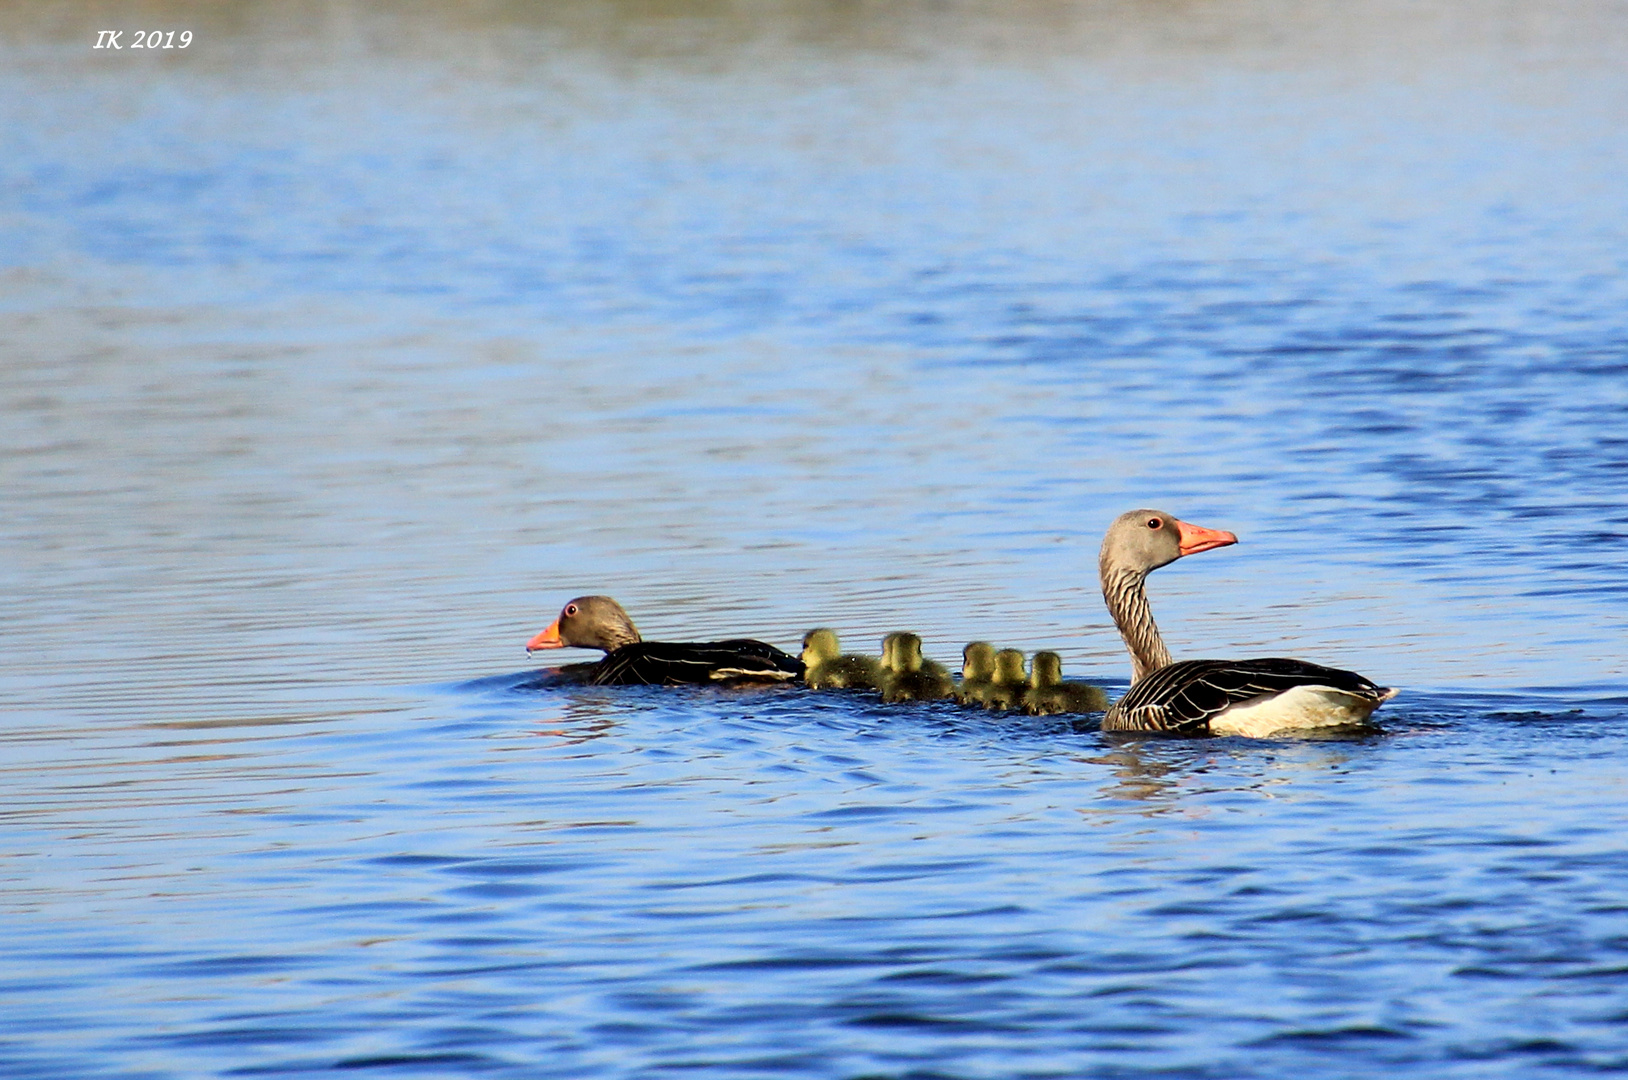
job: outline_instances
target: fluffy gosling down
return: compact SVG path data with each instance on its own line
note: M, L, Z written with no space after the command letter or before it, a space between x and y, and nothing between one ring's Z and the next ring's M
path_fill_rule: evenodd
M1045 715L1092 712L1104 712L1108 706L1107 694L1100 688L1082 683L1063 682L1061 675L1061 658L1056 652L1042 651L1034 655L1031 667L1030 683L1022 698L1023 710L1032 715Z
M952 696L955 687L947 671L940 665L923 657L921 638L913 633L894 633L884 638L882 701L890 703L917 700L941 700Z
M962 679L955 692L955 699L962 705L985 705L987 697L994 684L993 679L995 671L995 649L989 642L975 641L967 644L963 650Z
M857 654L842 654L837 633L830 628L817 628L805 634L801 658L806 668L805 681L809 687L817 689L876 689L880 687L882 673L881 666L875 658Z
M991 709L1009 710L1022 708L1024 694L1028 688L1028 679L1024 669L1024 654L1018 649L1003 649L995 654L995 671L992 685L984 700L985 706Z

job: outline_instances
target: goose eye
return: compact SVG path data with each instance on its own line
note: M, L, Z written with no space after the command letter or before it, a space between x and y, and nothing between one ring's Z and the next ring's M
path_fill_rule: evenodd
M576 604L568 604L564 613L567 616L574 616L579 612Z
M1150 529L1158 529L1162 527L1162 519L1155 517L1147 520L1147 527Z

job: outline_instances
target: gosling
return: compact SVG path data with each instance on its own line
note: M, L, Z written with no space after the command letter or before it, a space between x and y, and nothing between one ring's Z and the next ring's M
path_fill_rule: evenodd
M889 634L884 641L884 671L881 688L883 701L889 703L917 700L928 701L952 697L954 685L947 671L940 665L923 658L921 637L912 633Z
M989 642L975 641L966 645L963 650L962 678L955 695L957 701L964 705L984 705L989 692L992 688L995 671L995 649Z
M880 686L881 666L875 658L857 654L841 655L839 639L835 630L823 627L810 630L804 637L801 658L805 666L805 682L809 687L817 689L876 689Z
M1108 705L1107 695L1102 689L1088 684L1064 682L1061 677L1061 660L1057 652L1043 651L1035 654L1032 661L1029 687L1023 695L1022 704L1024 711L1032 715L1048 715L1068 713L1104 712Z
M1004 649L995 654L995 671L991 688L984 699L985 706L990 709L1009 710L1022 708L1023 696L1028 687L1028 680L1024 670L1024 654L1018 649Z

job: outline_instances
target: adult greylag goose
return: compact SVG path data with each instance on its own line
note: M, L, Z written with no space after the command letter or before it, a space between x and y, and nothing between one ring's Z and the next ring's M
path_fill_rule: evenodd
M1107 695L1099 688L1088 684L1063 681L1060 655L1052 651L1040 651L1035 654L1031 663L1030 683L1022 698L1023 710L1032 715L1048 715L1068 713L1103 712L1108 708Z
M923 657L921 637L913 633L902 632L888 635L884 642L884 648L889 653L884 658L884 670L881 688L883 702L892 703L915 700L938 700L951 697L955 686L947 671L940 665Z
M645 642L621 605L608 596L581 596L566 603L557 619L527 643L527 652L566 647L597 649L607 654L599 661L572 673L591 685L619 685L642 684L668 685L717 682L787 682L802 676L803 662L771 645L751 638L699 643Z
M1028 686L1028 678L1024 670L1025 660L1022 650L1007 648L997 652L994 659L995 667L992 686L984 698L984 704L988 709L1009 710L1021 708L1025 691Z
M1172 661L1151 615L1145 591L1146 575L1180 557L1237 543L1234 533L1195 526L1157 510L1134 510L1119 516L1107 530L1098 561L1103 596L1133 660L1132 684L1126 694L1108 709L1101 728L1106 731L1164 731L1188 734L1230 734L1260 737L1283 731L1359 724L1396 693L1352 672L1286 658Z
M805 668L805 680L808 686L817 689L875 689L879 687L882 672L879 662L873 657L856 654L841 654L839 639L835 631L828 628L817 628L805 634L801 658Z
M955 697L960 704L967 705L975 704L983 705L989 692L994 687L993 678L995 670L995 649L989 642L975 641L967 644L963 650L962 680L956 688Z

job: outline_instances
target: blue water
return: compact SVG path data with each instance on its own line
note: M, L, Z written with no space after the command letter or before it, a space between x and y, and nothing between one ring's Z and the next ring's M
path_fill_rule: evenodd
M1628 656L1628 123L1628 15L1619 4L1151 4L857 7L792 0L769 6L563 4L436 11L406 5L148 6L141 18L196 35L184 54L93 51L108 14L28 2L0 12L0 1074L49 1077L305 1074L352 1068L390 1076L1216 1077L1563 1076L1628 1071ZM612 592L653 639L752 634L792 648L811 625L836 625L853 648L911 628L946 662L971 638L1063 653L1067 675L1123 689L1129 665L1096 592L1095 546L1118 511L1154 506L1243 540L1157 572L1152 603L1177 657L1296 654L1403 688L1372 733L1334 739L1164 741L1104 736L1087 726L800 690L538 689L521 646L574 594Z

